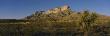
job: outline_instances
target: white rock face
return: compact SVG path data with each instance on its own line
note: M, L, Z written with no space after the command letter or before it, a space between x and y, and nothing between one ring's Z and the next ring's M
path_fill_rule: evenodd
M49 13L47 14L52 13L58 13L63 11L68 10L70 9L68 5L64 5L64 6L59 7L52 9L51 9L45 12Z
M61 11L64 11L69 9L71 8L67 5L66 5L62 7L61 6Z

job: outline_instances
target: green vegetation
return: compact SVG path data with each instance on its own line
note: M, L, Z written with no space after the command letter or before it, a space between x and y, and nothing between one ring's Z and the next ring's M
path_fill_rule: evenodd
M43 11L37 12L36 13L26 17L27 18L17 20L15 19L6 19L8 20L1 19L0 22L0 36L110 36L110 16L106 16L98 14L97 13L88 11L78 12L71 11L69 8L69 10L67 9L68 10L57 12L59 13L48 13L48 14ZM53 10L52 12L54 12Z

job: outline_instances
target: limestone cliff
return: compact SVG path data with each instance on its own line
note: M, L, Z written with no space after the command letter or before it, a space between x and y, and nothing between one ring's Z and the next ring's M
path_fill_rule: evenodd
M64 5L64 6L53 8L55 9L51 9L46 11L48 14L53 13L58 13L63 12L67 10L70 10L70 7L68 5Z
M69 6L67 5L63 5L65 6L58 7L51 9L50 9L46 11L37 11L31 15L26 17L26 19L32 19L35 18L33 19L40 17L38 18L42 17L46 17L44 16L48 17L46 16L51 17L60 17L69 15L71 12L71 10Z

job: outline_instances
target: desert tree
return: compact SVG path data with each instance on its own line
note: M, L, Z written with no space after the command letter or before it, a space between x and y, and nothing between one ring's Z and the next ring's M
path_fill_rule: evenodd
M79 23L81 26L82 31L83 29L84 35L85 36L90 36L88 34L92 24L93 24L97 17L97 14L95 13L89 13L89 11L84 11L82 15L81 16L80 23Z

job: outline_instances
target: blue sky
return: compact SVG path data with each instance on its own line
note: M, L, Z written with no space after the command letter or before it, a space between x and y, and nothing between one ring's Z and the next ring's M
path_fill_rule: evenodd
M36 11L41 10L48 10L48 9L56 7L65 5L69 5L73 11L83 11L81 10L87 9L92 11L96 11L98 13L105 15L110 15L109 12L110 14L110 6L109 8L110 4L110 0L0 0L0 18L3 19L11 19L15 18L13 19L18 18L16 19L22 18L26 16L30 15Z

